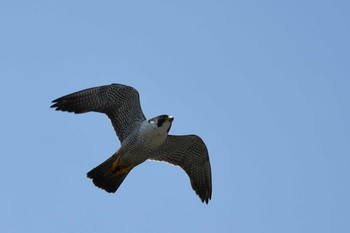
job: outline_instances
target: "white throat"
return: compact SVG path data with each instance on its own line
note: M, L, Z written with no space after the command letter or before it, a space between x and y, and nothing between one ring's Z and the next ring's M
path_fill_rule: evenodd
M141 126L140 129L139 133L141 136L141 140L143 140L145 144L145 145L149 145L153 147L157 147L163 144L165 141L168 135L167 131L170 122L164 122L162 126L158 127L156 123L150 123L146 121L144 121Z

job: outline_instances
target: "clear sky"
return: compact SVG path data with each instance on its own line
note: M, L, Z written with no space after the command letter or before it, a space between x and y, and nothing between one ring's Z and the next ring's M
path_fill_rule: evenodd
M350 74L350 1L223 1L51 1L0 1L0 13L1 145L0 232L12 233L95 232L234 232L245 233L350 232ZM201 136L209 148L213 178L213 196L208 205L203 204L191 189L188 177L180 168L163 163L146 162L133 170L115 194L109 194L97 188L86 177L86 173L113 154L120 145L108 119L103 114L93 113L78 115L55 111L49 108L53 99L78 90L116 82L130 85L139 90L143 111L148 118L167 113L175 117L171 130L171 134L196 134Z

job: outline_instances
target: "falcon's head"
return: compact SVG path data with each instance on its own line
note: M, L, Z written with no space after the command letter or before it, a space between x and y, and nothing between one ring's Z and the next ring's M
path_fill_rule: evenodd
M157 126L166 129L166 130L168 133L171 127L172 123L172 122L174 118L172 116L168 115L162 115L158 116L148 120L149 123L153 124L157 124Z

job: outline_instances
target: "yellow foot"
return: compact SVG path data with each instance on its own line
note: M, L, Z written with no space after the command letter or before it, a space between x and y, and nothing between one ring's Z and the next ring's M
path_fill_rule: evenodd
M113 176L117 176L125 173L129 171L130 171L130 170L132 167L132 165L125 167L120 167L120 171L119 169L116 173L115 172Z
M132 165L126 166L121 166L119 165L120 161L120 157L119 155L113 163L110 169L114 174L113 175L113 176L117 176L125 173L129 171L132 167Z
M117 156L116 160L114 161L111 168L109 169L112 171L114 171L117 167L119 163L120 159L120 156Z

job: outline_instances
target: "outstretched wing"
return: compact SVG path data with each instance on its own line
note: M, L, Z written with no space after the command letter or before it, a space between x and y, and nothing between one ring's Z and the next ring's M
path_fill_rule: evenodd
M212 187L211 168L209 158L208 151L204 143L201 138L195 135L177 136L169 135L165 143L154 153L150 159L154 160L163 161L176 165L180 166L188 175L190 179L193 190L195 191L202 201L207 203L211 199L212 191Z
M50 107L58 110L79 113L83 113L92 111L106 114L110 119L118 137L121 142L136 128L138 128L142 122L146 119L141 109L139 97L137 90L129 86L118 84L113 84L91 88L76 92L62 97L52 101L54 104Z

